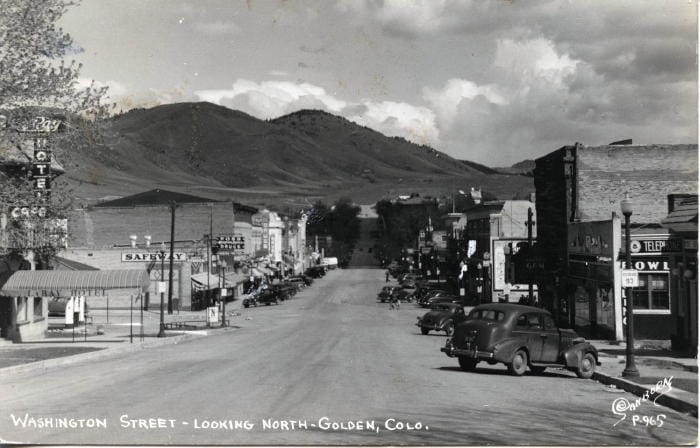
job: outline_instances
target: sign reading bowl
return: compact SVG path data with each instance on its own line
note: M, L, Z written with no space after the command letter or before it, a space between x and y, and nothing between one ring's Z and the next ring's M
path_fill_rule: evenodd
M170 261L170 253L161 254L160 252L123 252L121 255L121 262L143 262ZM187 261L187 254L183 252L175 252L173 255L173 262L183 262Z

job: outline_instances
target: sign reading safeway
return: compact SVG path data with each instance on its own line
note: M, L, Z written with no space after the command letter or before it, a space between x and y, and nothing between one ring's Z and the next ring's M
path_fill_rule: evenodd
M159 252L122 252L121 262L145 262L166 261L170 262L170 253L168 252L162 254ZM187 253L175 252L173 255L173 262L183 262L187 261Z

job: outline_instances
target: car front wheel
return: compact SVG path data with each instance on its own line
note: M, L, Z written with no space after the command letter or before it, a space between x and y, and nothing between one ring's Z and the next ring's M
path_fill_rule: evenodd
M467 372L475 370L476 366L478 362L477 360L462 356L458 358L460 367L463 371L467 371Z
M512 361L508 365L508 369L510 373L516 376L522 376L527 369L528 358L527 354L524 350L520 349L515 352Z
M596 363L595 357L592 353L588 352L581 357L579 364L576 370L576 373L579 378L586 379L590 379L593 375L595 371Z
M427 335L429 332L430 331L429 328L423 327L421 327L421 332L423 335Z

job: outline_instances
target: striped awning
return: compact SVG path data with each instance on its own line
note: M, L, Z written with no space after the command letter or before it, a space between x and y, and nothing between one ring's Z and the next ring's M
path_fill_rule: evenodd
M147 290L150 282L148 272L144 270L108 270L86 271L45 270L41 271L15 271L0 289L0 294L8 296L39 296L62 295L98 295L108 289L139 289L143 292Z

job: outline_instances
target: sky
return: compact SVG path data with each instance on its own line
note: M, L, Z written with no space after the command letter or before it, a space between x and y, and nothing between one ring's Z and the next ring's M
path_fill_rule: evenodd
M631 138L636 143L698 143L697 1L683 0L569 0L196 0L84 0L62 18L60 25L73 36L78 49L71 57L83 63L80 83L106 85L118 111L184 101L207 101L243 111L261 119L273 118L302 109L322 109L391 136L400 136L459 158L500 167L541 156L573 142L595 145Z

